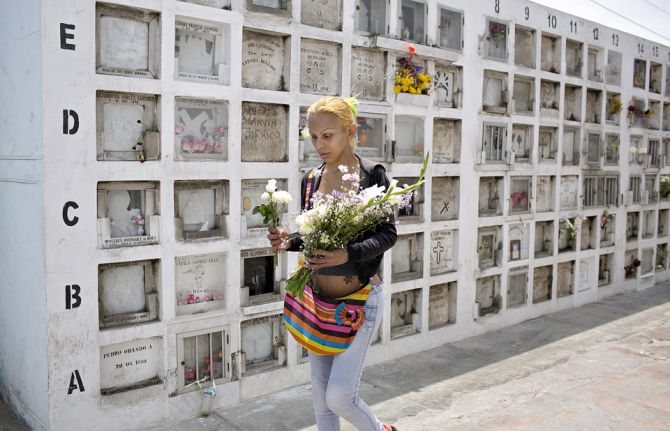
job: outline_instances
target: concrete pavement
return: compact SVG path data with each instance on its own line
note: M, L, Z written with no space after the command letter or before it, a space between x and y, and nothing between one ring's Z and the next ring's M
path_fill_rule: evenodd
M595 430L670 430L670 284L662 284L645 290L613 296L602 301L532 319L517 325L442 346L418 355L405 357L364 369L359 393L382 420L396 425L401 431L438 430ZM146 431L262 431L316 431L308 384L279 393L250 400L235 406L219 409L207 418L198 418L151 429ZM342 420L342 430L355 430L348 422Z

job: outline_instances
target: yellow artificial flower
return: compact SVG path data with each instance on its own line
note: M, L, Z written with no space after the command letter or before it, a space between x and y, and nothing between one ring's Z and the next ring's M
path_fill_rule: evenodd
M399 85L395 85L393 89L394 89L394 93L397 94L400 92L401 87Z

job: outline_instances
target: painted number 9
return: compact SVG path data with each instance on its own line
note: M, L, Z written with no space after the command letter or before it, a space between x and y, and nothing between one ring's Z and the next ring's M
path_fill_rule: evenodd
M529 8L527 5L524 10L525 18L525 20L529 20Z

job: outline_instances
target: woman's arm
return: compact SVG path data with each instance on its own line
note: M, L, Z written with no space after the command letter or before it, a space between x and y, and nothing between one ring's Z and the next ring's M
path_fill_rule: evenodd
M303 242L299 232L290 233L288 239L289 243L285 251L300 251L300 247L302 246ZM299 208L302 209L303 208L306 192L306 187L309 171L307 171L303 176L301 183L301 198L299 204Z
M375 229L375 234L362 241L348 244L346 248L350 262L356 262L370 259L382 254L393 246L397 238L394 215L391 215L388 221L384 222ZM382 165L376 165L373 171L373 184L385 186L388 189L390 182Z

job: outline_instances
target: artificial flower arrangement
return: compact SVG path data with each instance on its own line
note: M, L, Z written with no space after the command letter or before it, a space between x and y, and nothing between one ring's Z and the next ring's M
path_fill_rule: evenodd
M281 215L285 206L289 204L292 200L292 196L286 191L278 190L276 183L276 179L269 179L266 187L266 191L261 194L261 200L268 203L263 203L254 207L251 214L259 214L264 217L263 223L267 225L268 224L273 227L278 228L281 226ZM278 253L274 252L274 267L276 268L278 264Z
M401 92L413 94L427 94L428 90L430 89L432 78L429 74L423 72L423 67L411 64L416 49L413 44L408 44L409 57L399 59L400 67L396 72L394 78L394 93L397 94Z
M615 215L610 213L605 209L600 219L600 223L601 229L606 229L609 222L613 220Z
M639 259L635 258L630 265L628 265L624 266L625 273L626 277L629 277L634 276L637 269L641 264L641 262Z
M645 110L638 105L633 102L628 106L627 118L630 120L634 117L639 118L652 118L655 112L649 109Z
M576 235L577 225L587 218L583 216L579 216L574 218L560 218L559 233L567 234L569 240L573 240Z
M491 22L489 25L489 32L490 38L496 41L504 40L507 31L507 27L504 23Z
M131 148L137 152L137 160L144 164L145 160L144 147L144 142L146 138L148 133L159 133L160 131L157 124L157 120L155 115L152 122L150 125L146 125L142 120L137 120L137 123L141 125L142 129L136 143L136 144Z
M175 133L180 140L180 146L182 151L189 153L219 154L223 153L225 142L226 144L228 133L228 127L223 125L219 125L214 128L212 132L206 132L202 137L197 137L191 134L183 134L186 132L186 128L184 124L178 123L175 126Z
M621 101L618 97L612 99L608 101L607 106L607 113L611 115L615 115L622 111L622 106L623 106Z
M333 250L343 248L352 240L364 232L372 230L389 219L394 213L396 208L404 208L410 206L415 191L425 182L424 178L429 157L426 153L418 181L403 188L397 186L397 180L392 180L388 188L376 185L363 189L358 188L360 178L357 174L348 172L348 168L343 165L339 166L344 184L341 191L334 191L333 195L314 192L312 209L302 212L296 217L295 221L303 242L297 269L291 274L287 282L286 291L302 299L305 284L310 281L313 271L306 266L306 259L312 256L313 250ZM355 190L349 190L348 184Z

